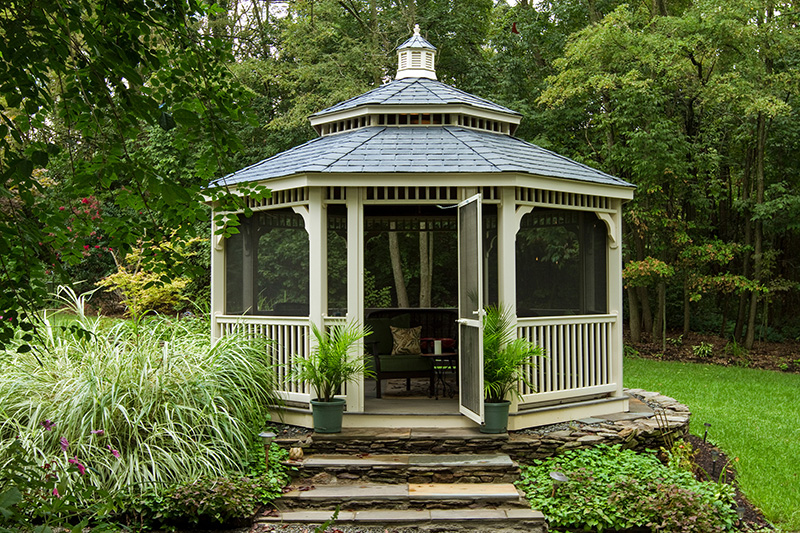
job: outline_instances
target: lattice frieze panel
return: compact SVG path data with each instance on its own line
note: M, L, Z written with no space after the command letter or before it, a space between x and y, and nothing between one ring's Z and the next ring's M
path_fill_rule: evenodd
M610 199L602 196L531 188L519 187L516 190L516 199L518 203L538 206L555 207L594 211L604 211L613 212Z

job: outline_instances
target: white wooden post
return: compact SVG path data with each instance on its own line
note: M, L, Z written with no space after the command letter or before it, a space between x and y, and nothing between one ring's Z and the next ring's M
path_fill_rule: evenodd
M514 187L501 187L500 192L500 203L498 213L498 300L503 309L507 310L516 324L517 313L516 276L516 235L519 230L522 217L533 209L529 206L516 207L516 196ZM518 397L511 397L510 413L518 412Z
M217 317L225 313L225 250L225 239L216 233L221 229L213 220L214 215L212 211L211 236L211 292L211 340L213 344L220 338L221 334L220 326L217 321Z
M364 255L363 242L364 228L363 205L363 189L359 187L347 187L346 192L347 222L347 318L348 322L357 322L364 325L364 293L363 289ZM364 412L364 378L362 374L358 379L348 384L346 401L348 412ZM364 344L360 342L357 348L359 356L364 353Z
M597 216L605 222L608 230L607 244L608 248L607 270L608 306L608 312L616 317L611 328L611 379L616 385L614 396L623 397L623 367L622 312L623 308L622 279L622 202L618 199L612 199L611 204L615 210L613 214L602 213Z
M308 193L309 197L308 214L305 221L309 239L309 321L321 329L325 326L323 317L327 312L327 225L326 208L323 204L322 197L323 192L321 187L310 187Z

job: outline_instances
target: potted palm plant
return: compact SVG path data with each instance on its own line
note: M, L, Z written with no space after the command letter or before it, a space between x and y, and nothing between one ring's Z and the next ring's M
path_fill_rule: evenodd
M514 322L508 310L498 306L488 307L484 318L483 350L484 358L484 402L485 422L479 430L484 433L504 433L507 429L510 400L506 399L513 394L519 395L518 385L520 381L532 388L529 375L524 369L536 365L534 359L544 355L541 347L523 338L517 338Z
M309 382L318 397L311 399L314 430L319 433L339 433L341 429L345 399L335 397L341 390L344 384L362 374L372 378L373 372L365 366L363 354L351 353L359 341L369 334L369 328L363 327L356 323L351 323L344 325L335 325L326 330L321 330L312 323L312 333L317 341L308 358L295 357L291 375L293 379Z

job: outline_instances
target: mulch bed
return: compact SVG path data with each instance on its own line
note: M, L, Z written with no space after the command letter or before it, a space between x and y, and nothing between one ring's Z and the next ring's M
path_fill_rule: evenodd
M800 342L795 340L782 342L768 342L756 341L752 349L748 351L726 339L715 335L692 333L682 336L680 331L667 331L667 341L665 346L660 342L650 342L646 336L643 342L636 344L630 342L629 332L625 331L625 344L638 351L638 356L651 359L712 364L723 366L737 366L793 373L800 373ZM704 357L698 356L693 348L704 343L712 346L711 355Z
M743 511L741 523L738 531L754 531L762 529L772 529L771 525L764 517L760 510L748 501L746 497L741 493L735 480L736 476L736 463L739 458L729 458L718 448L708 441L704 442L702 438L694 435L689 435L686 440L691 444L695 452L694 461L698 467L695 472L696 477L702 481L709 481L729 483L734 487L737 506Z

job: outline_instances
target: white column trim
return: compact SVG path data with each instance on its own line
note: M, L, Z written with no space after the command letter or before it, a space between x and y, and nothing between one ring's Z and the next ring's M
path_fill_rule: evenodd
M364 232L363 199L363 189L359 187L349 187L346 189L347 225L347 322L355 322L364 325L364 293L363 288L364 254L363 238ZM364 378L362 374L354 381L347 384L347 412L364 412ZM364 344L360 342L357 348L359 354L364 353Z

